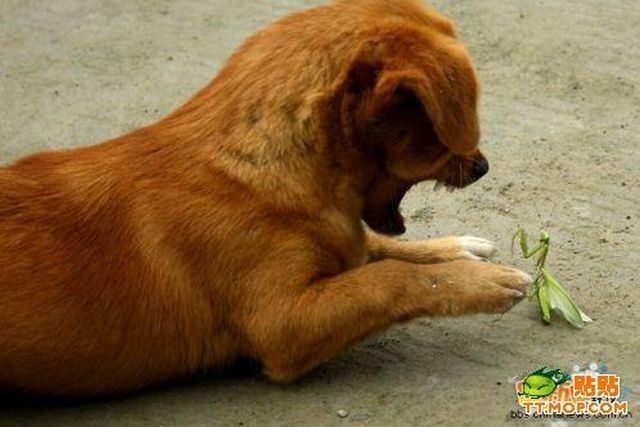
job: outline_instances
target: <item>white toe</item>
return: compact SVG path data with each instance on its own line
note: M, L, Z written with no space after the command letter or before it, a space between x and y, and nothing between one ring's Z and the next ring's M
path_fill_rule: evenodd
M529 285L533 283L533 278L528 274L524 272L520 272L523 277L523 280L527 283L525 284Z
M472 254L482 258L490 258L496 251L495 245L490 241L482 238L471 236L463 236L459 237L460 243L464 251Z

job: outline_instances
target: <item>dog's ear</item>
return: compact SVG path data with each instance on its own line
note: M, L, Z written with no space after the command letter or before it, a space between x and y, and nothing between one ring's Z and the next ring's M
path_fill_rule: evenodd
M368 50L358 54L349 65L348 70L344 78L344 95L341 111L343 123L349 122L351 129L363 128L369 120L380 120L385 112L406 101L413 103L418 101L441 143L456 154L465 154L475 150L479 140L479 128L477 110L478 87L475 72L466 54L458 55L445 54L426 56L421 59L419 67L414 61L394 59Z

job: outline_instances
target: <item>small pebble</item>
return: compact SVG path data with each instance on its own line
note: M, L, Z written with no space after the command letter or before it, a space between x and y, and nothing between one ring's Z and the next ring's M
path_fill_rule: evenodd
M337 411L337 415L341 418L346 418L349 414L349 412L348 411L344 409L341 409Z

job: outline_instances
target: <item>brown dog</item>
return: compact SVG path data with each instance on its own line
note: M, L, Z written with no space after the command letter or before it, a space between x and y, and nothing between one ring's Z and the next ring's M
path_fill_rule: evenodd
M124 392L247 357L260 361L266 375L277 381L291 381L352 344L391 325L416 317L505 312L520 298L530 279L520 271L477 260L491 254L492 245L482 239L453 237L419 242L401 242L363 229L362 219L375 231L391 235L405 231L398 207L406 191L418 181L433 180L460 188L483 176L489 166L478 149L477 80L466 49L456 39L453 24L433 11L408 0L344 0L287 17L246 41L216 78L184 106L156 124L94 147L34 155L0 170L0 386L34 393L80 395Z

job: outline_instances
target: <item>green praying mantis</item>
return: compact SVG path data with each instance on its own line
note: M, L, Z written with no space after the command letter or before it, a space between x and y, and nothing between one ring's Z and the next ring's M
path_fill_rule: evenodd
M550 236L546 231L541 232L538 243L535 247L530 248L528 242L528 235L522 227L518 227L517 231L513 237L511 249L518 238L523 257L526 259L536 256L535 272L533 285L533 289L530 296L536 296L539 305L543 320L547 323L551 322L553 311L559 312L570 324L577 328L581 328L593 320L582 311L573 301L566 290L551 273L546 267L546 263L550 247Z

